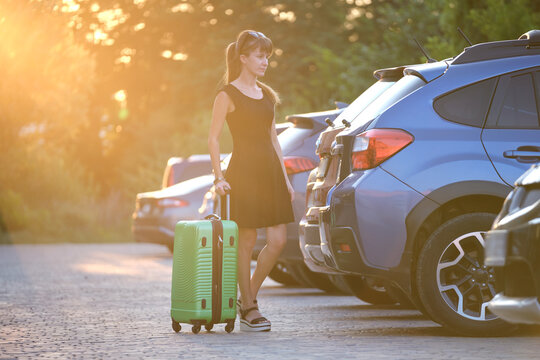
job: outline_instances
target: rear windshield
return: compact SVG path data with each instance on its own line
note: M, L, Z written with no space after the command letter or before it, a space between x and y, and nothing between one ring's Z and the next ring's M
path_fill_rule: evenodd
M282 154L289 154L293 150L297 148L303 144L303 141L311 135L314 129L308 129L294 126L287 129L277 136L281 147Z
M353 118L354 123L351 129L357 128L362 126L379 115L388 108L409 94L426 84L422 79L414 75L406 75L398 81L372 102L354 119Z
M173 166L174 182L175 184L180 182L200 176L204 175L211 174L212 170L211 162L209 161L202 161L188 162L183 168L180 166Z
M353 101L337 118L334 122L335 124L340 125L342 124L342 120L344 119L350 122L354 119L380 95L389 88L397 82L394 81L381 80L376 82L372 85Z

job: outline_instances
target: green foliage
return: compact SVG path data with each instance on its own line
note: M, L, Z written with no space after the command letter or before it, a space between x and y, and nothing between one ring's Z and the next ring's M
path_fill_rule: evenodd
M0 217L3 223L3 230L10 233L14 242L22 239L26 241L39 242L46 238L67 241L90 240L95 233L95 225L99 223L98 218L99 210L95 201L97 189L86 177L79 165L51 152L46 152L39 149L30 150L17 148L12 148L6 155L18 161L3 161L0 176Z
M94 63L88 51L74 41L71 31L66 27L67 17L55 16L38 5L16 1L5 1L0 4L0 65L4 71L0 89L0 199L0 225L2 232L10 232L10 241L26 241L37 242L53 238L66 241L89 240L96 222L97 208L93 206L97 190L84 171L73 157L74 138L86 122L93 79Z
M462 52L464 47L469 46L456 30L457 26L461 28L473 44L484 42L499 40L517 39L520 35L530 30L537 28L540 23L540 6L538 2L527 0L506 1L502 0L485 0L472 2L455 0L451 1L438 0L430 2L430 8L437 14L442 32L440 35L430 35L427 44L434 57L441 59L452 57Z
M49 146L68 148L76 135L86 121L92 83L88 76L94 72L94 62L90 53L74 41L72 32L66 27L67 17L56 17L41 8L25 2L7 0L0 3L0 65L3 70L0 85L0 104L2 123L0 134L0 151L10 147L18 140L21 129L26 134L47 142Z

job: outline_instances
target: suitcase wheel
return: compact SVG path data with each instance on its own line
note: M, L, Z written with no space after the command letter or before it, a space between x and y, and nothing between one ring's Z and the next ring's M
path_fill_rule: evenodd
M200 332L201 328L201 326L199 325L195 325L192 327L192 331L194 334L198 334Z
M181 325L179 323L174 320L172 320L172 326L173 330L177 333L180 332L181 328Z
M205 328L207 331L211 331L213 327L213 324L211 323L207 324L205 324Z
M227 333L231 333L234 329L234 319L233 321L229 321L225 327L225 329Z

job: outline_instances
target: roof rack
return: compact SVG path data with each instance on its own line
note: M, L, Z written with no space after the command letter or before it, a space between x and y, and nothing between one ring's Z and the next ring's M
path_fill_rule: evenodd
M497 41L479 44L468 47L453 60L452 64L461 64L503 58L532 55L540 55L540 30L531 30L524 34L517 40Z

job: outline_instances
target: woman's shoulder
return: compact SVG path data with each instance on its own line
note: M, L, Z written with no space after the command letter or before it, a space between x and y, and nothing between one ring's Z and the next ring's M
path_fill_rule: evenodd
M220 86L216 92L216 96L223 92L225 93L232 99L234 95L234 89L232 89L232 85L230 84L225 84L221 86Z

